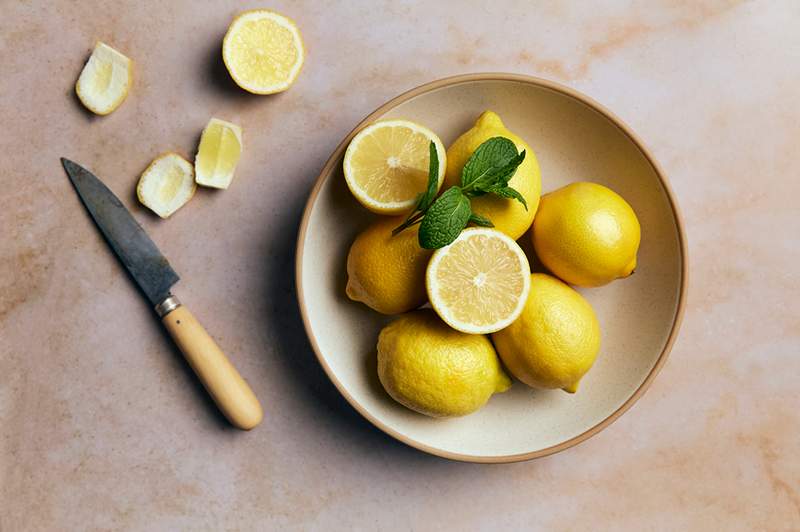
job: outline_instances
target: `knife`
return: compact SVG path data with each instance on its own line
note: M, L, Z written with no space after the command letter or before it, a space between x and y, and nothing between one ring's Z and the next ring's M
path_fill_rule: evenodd
M167 330L220 410L233 426L248 431L262 422L263 412L260 403L249 386L223 352L194 316L169 290L180 278L142 228L120 201L96 176L75 162L61 157L62 163L81 200L115 253L151 304Z

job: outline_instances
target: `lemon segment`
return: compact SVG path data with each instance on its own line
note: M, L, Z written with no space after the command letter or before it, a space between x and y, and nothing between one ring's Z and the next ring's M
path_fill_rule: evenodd
M137 188L137 195L140 202L162 218L167 218L189 201L196 191L196 184L194 178L194 170L193 165L176 153L168 152L156 158L141 175Z
M363 129L353 138L346 151L343 165L344 175L349 189L360 203L369 210L381 214L399 214L410 210L415 204L417 198L427 187L430 159L429 142L434 143L439 161L438 187L443 183L446 166L446 151L440 139L428 128L406 120L395 119L377 122Z
M124 101L128 94L132 78L132 63L130 59L116 50L102 42L98 42L83 69L76 83L76 94L85 107L94 113L100 115L106 115L112 112Z
M384 388L390 396L403 405L422 414L434 417L462 416L476 411L488 401L492 394L506 391L513 384L501 367L496 353L489 339L482 335L470 335L453 330L444 323L429 308L402 315L380 332L378 343L378 376Z
M212 118L203 131L195 160L195 180L199 185L221 189L227 189L231 182L242 151L242 134L241 129L238 125L215 118Z
M498 331L510 325L523 310L530 288L530 267L526 256L518 244L506 235L494 229L482 228L468 228L462 232L454 242L434 252L426 272L426 286L429 299L433 307L442 319L454 329L471 334L483 334Z
M582 378L595 362L600 346L600 327L592 307L578 292L559 280L549 275L537 273L531 275L531 291L522 314L508 327L492 335L492 339L499 355L510 372L517 378L529 386L542 388L561 389L569 393L575 393Z
M300 32L295 23L289 18L269 10L260 9L243 12L235 18L224 37L222 54L225 65L236 84L247 91L257 94L270 94L284 91L292 85L301 70L304 60L304 47Z

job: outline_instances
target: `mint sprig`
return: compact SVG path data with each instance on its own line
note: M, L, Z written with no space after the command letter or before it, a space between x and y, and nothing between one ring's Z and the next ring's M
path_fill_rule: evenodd
M474 197L489 194L520 201L527 211L527 204L524 197L508 183L526 156L526 151L518 153L515 144L505 137L493 137L481 144L470 157L462 169L461 186L452 186L436 199L439 165L438 155L434 143L430 143L430 158L427 190L420 195L414 209L405 221L392 231L394 235L413 225L421 223L418 236L420 247L427 249L437 249L452 243L469 223L484 227L493 227L491 220L472 212L470 200Z

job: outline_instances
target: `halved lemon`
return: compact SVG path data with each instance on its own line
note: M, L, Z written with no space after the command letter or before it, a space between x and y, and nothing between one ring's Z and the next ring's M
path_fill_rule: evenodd
M486 228L468 228L461 233L453 243L434 252L426 272L426 286L431 305L443 320L454 329L471 334L484 334L498 331L510 325L522 312L530 289L530 267L526 255L514 240L497 230Z
M196 191L196 184L194 178L194 170L192 164L176 153L169 152L161 155L154 160L141 175L137 188L137 195L140 202L162 218L167 218L189 201Z
M212 118L203 131L195 160L195 180L197 184L220 189L227 189L233 178L235 169L240 157L242 149L242 136L241 129L238 125L215 118Z
M106 115L112 112L125 100L130 88L132 77L132 63L130 59L111 47L101 42L97 42L93 51L82 71L76 83L76 93L83 105L91 111L99 115Z
M405 120L396 119L376 122L360 131L349 144L344 157L343 170L348 187L359 202L368 209L379 214L399 214L407 211L413 207L419 194L427 189L430 157L429 144L434 141L439 161L438 180L439 188L443 181L446 168L446 150L437 135L424 126Z
M247 91L257 94L270 94L287 90L295 80L300 71L304 61L304 45L298 28L291 19L269 10L258 9L243 12L231 23L223 41L222 55L225 65L236 84Z

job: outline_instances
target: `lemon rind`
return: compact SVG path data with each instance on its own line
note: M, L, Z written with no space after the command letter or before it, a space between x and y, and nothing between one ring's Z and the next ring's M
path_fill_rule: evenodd
M356 199L367 209L378 214L394 215L406 212L416 204L416 198L400 202L383 202L377 201L370 197L353 179L352 157L361 141L373 131L383 127L406 127L427 137L435 144L439 161L439 170L437 190L441 189L444 179L447 165L446 150L440 138L430 129L417 123L402 119L388 119L378 121L364 128L355 135L348 146L343 161L343 170L347 186Z
M132 84L133 72L133 61L129 58L117 50L101 41L97 41L91 55L84 65L75 84L75 88L76 94L81 102L87 109L96 114L102 116L106 116L116 110L126 99L129 93ZM113 56L121 60L126 65L126 79L120 95L107 108L97 106L94 98L86 90L82 89L83 84L84 74L88 75L88 69L91 62L98 50L106 50Z
M518 318L524 309L530 290L530 266L526 255L519 245L512 238L501 232L490 228L466 228L451 244L435 251L428 265L426 272L426 288L431 306L446 324L456 330L471 334L489 334L506 328ZM442 305L436 294L438 286L435 276L436 269L453 244L477 234L484 234L501 239L509 248L515 250L515 254L520 262L520 267L523 274L523 289L514 311L502 320L483 327L461 321L455 318L447 306Z
M140 203L152 211L163 219L167 219L186 204L195 194L197 186L194 179L194 165L179 154L175 152L169 151L161 154L155 158L141 174L137 187L137 197ZM176 158L186 164L185 168L191 175L188 186L184 187L186 191L180 201L170 208L163 208L164 203L157 201L151 201L152 198L148 197L144 190L144 186L149 179L155 179L158 177L151 177L154 166L164 158Z
M305 59L305 45L299 30L294 20L277 12L265 9L254 9L245 11L236 16L230 25L223 40L222 51L223 62L235 83L241 88L253 94L266 95L282 92L292 86L302 69ZM286 81L267 86L256 86L249 83L236 74L229 63L227 56L231 52L229 48L231 36L245 20L257 18L269 18L288 30L292 33L294 43L298 50L298 59L290 71Z

